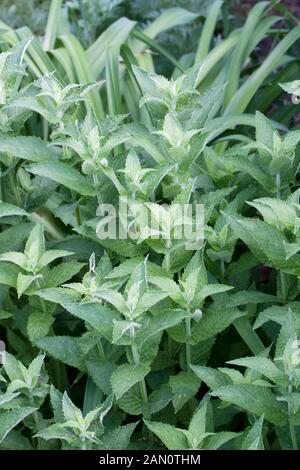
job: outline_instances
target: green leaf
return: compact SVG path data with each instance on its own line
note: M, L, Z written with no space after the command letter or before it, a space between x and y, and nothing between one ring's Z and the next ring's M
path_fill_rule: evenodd
M54 46L60 21L60 13L62 4L62 0L53 0L50 5L50 9L49 11L45 34L44 41L44 51L48 51L54 48Z
M260 417L264 415L265 419L277 426L284 426L287 421L287 416L283 406L278 401L270 389L262 386L246 384L236 384L234 385L229 385L223 386L211 393L212 396L220 398L220 399L233 404L249 413Z
M149 339L161 332L179 323L189 315L186 311L177 309L172 309L170 310L164 311L152 317L147 324L146 328L143 328L142 332L137 332L137 340L141 342L145 342Z
M277 67L286 51L299 39L300 33L300 26L297 26L288 33L277 45L268 56L267 58L254 73L250 75L234 96L226 110L226 115L229 116L235 113L243 113L251 100L265 79L266 79L273 69Z
M40 348L44 350L48 354L58 360L62 362L78 369L85 372L85 367L82 353L75 338L67 336L56 336L54 337L48 337L39 339L34 342Z
M211 367L204 366L198 365L192 365L191 368L196 375L198 377L207 384L209 388L213 390L218 389L224 385L230 384L232 382L227 375L220 371Z
M62 399L62 408L65 420L68 421L75 421L80 422L82 418L82 414L80 410L74 404L69 397L67 393L68 392L64 392Z
M4 253L10 251L18 249L21 244L31 232L33 225L29 223L24 224L18 224L18 228L17 232L14 226L4 230L0 233L0 253Z
M156 422L151 422L145 419L144 421L149 430L153 432L161 440L168 450L184 450L188 448L188 444L184 432L180 429L176 428L166 423Z
M287 314L285 317L277 339L275 354L275 359L279 359L283 357L284 355L285 349L290 340L296 339L296 335L295 320L293 315L291 309L289 309Z
M18 379L23 378L22 371L22 369L20 363L14 356L7 352L5 352L4 355L3 360L3 364L5 371L9 378L11 382Z
M0 442L3 441L7 434L22 421L31 414L36 411L36 408L28 407L24 407L17 409L4 411L0 413Z
M124 17L122 17L110 25L89 48L87 51L88 58L94 73L95 77L98 78L103 70L105 66L106 56L106 51L108 45L115 48L119 48L127 39L132 29L135 27L136 23Z
M208 408L210 407L210 403L208 399L202 399L204 400L200 402L199 406L194 413L188 428L188 431L195 437L199 436L207 431L209 431L209 426L207 426L207 421Z
M15 393L7 392L5 393L0 395L0 407L4 404L9 402L11 401L19 395L19 393Z
M146 35L151 38L155 38L159 34L169 29L180 25L187 24L195 20L199 16L196 14L188 11L182 8L175 7L166 10L147 27L143 32ZM138 50L142 49L140 45L137 49Z
M38 310L31 312L28 318L27 327L27 332L30 339L33 343L36 340L47 336L54 321L54 317L50 312L46 311L41 311Z
M5 261L10 262L22 268L27 270L27 258L23 253L15 252L11 251L13 252L8 252L1 255L0 256L0 261Z
M2 202L0 202L0 217L15 216L15 215L20 216L27 216L28 214L25 210L14 205Z
M169 384L172 390L173 395L172 402L176 413L183 407L186 402L195 396L200 386L200 382L198 378L193 374L188 372L183 371L175 376L171 376L169 380Z
M45 141L37 137L26 136L22 136L12 137L0 134L0 151L5 153L6 152L18 158L34 162L38 162L52 158L56 158L57 154L57 150L51 146Z
M0 321L3 320L10 318L12 315L11 313L6 311L2 309L0 309Z
M240 435L239 433L229 432L219 432L212 436L208 437L207 442L206 444L205 442L204 448L207 450L216 450L218 449L226 443L231 440L239 436Z
M1 263L0 274L0 284L3 284L12 287L16 288L17 283L17 279L19 271L19 268L16 266L11 264Z
M73 253L69 251L63 250L47 250L46 252L42 254L38 261L38 268L41 269L57 259L60 258L72 255Z
M35 294L45 300L56 303L62 303L60 304L75 302L81 296L78 293L73 290L65 288L59 288L61 287L57 288L51 288L45 289L35 292Z
M244 316L244 312L236 308L228 308L214 303L204 310L202 318L197 322L193 322L191 338L189 341L190 344L197 344L202 341L206 340L216 335L224 330L229 326L237 319ZM169 330L169 334L177 341L182 342L186 342L186 333L183 325L179 325Z
M111 377L111 381L113 392L117 399L121 398L125 393L137 383L141 381L150 371L150 367L142 363L137 365L129 364L123 364L118 367L113 373Z
M56 287L63 284L71 279L77 274L78 274L84 265L84 263L72 262L64 262L54 267L50 271L43 275L43 287L46 288Z
M205 59L209 51L210 45L221 9L223 1L218 0L213 2L210 8L205 21L204 25L202 29L197 51L195 59L195 63L199 63Z
M66 440L67 442L71 442L74 438L74 434L70 431L64 427L64 425L57 423L58 424L53 424L37 433L36 436L37 437L47 440L56 439L62 440Z
M101 450L125 450L128 448L132 434L138 423L131 423L126 425L120 426L110 432L105 433L100 445Z
M106 338L111 341L112 337L113 321L119 319L119 314L108 307L98 303L86 302L88 303L75 304L63 304L64 308L72 314L90 324L97 331Z
M243 241L249 248L258 260L266 264L279 265L285 262L285 258L284 237L277 229L260 220L227 216L228 220L236 235L243 240Z
M44 255L45 251L45 247L44 228L42 224L36 224L30 233L25 246L24 252L28 261L29 267L27 270L33 272L37 270L37 265L40 258Z
M37 175L49 178L54 181L62 185L83 195L88 196L95 196L95 191L91 183L77 170L73 168L69 165L65 163L59 161L51 160L45 160L45 161L32 164L26 167L27 171Z
M262 415L253 425L246 434L245 438L244 438L241 449L244 450L264 450L263 436L262 433L264 418Z
M117 366L112 362L108 361L104 363L100 363L98 359L90 359L86 358L85 362L88 373L94 382L97 386L101 390L108 396L112 391L111 380L112 373L116 370Z
M266 357L244 357L244 358L228 361L229 364L246 367L259 373L263 375L268 378L275 383L286 382L286 376L283 371L280 370L272 361L272 360Z
M40 277L41 276L27 275L23 275L20 271L17 278L17 290L18 298L20 298L23 294L30 286L34 281Z

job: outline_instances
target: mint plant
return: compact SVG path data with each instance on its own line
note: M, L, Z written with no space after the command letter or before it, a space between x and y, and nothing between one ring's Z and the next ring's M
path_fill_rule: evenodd
M258 1L242 28L235 29L221 17L222 2L212 2L205 18L177 7L165 11L147 27L124 17L115 20L86 50L60 17L65 6L53 0L44 37L35 37L27 27L15 31L0 21L0 324L1 352L0 387L0 450L109 450L113 449L226 450L298 449L300 444L299 345L300 206L299 201L299 133L297 118L299 87L295 58L300 34L299 25L291 29L290 19L268 15L270 4ZM196 22L202 29L196 50L179 58L160 45L160 34L175 26ZM275 42L263 64L255 53L265 36ZM160 56L170 64L166 70L159 70ZM276 22L280 20L280 30L275 41ZM294 95L292 105L286 93Z

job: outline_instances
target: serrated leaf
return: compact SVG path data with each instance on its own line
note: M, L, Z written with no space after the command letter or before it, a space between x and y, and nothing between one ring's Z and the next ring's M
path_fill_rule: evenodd
M191 368L196 375L198 377L204 382L207 384L210 389L214 390L224 385L230 384L231 380L223 373L216 369L210 367L198 365L192 365Z
M27 136L22 136L12 137L2 134L1 133L0 140L0 151L9 153L16 157L33 162L37 162L57 156L57 152L56 149L43 140L37 137Z
M85 372L85 367L82 353L75 338L67 336L56 336L54 337L48 337L36 340L35 343L38 347L42 349L48 354L58 360L62 362L78 369Z
M28 214L25 210L12 204L4 203L5 202L0 202L0 217L15 216L15 215L20 216L27 216Z
M95 384L108 396L112 391L111 380L112 373L117 369L117 365L112 362L108 361L102 364L99 360L91 359L86 359L85 362L88 373L92 379Z
M124 450L128 448L130 441L131 436L134 430L138 423L131 423L126 425L118 427L112 431L105 434L100 444L101 450Z
M183 407L186 402L195 396L199 388L200 384L199 379L192 373L183 371L175 376L171 376L169 380L169 384L172 390L173 395L172 402L176 413Z
M119 319L119 314L108 307L103 305L98 302L89 302L85 303L81 303L63 304L64 308L73 315L85 321L91 325L98 332L109 340L112 340L113 320Z
M27 171L33 174L49 178L58 183L85 196L95 196L95 191L92 185L80 172L69 165L65 163L59 161L51 160L47 160L42 162L32 164L26 167Z
M5 438L8 433L24 419L31 414L37 409L29 406L22 408L11 410L4 411L0 413L0 442Z
M77 274L78 274L84 265L84 263L72 262L65 262L56 266L43 276L43 284L44 288L56 287L63 284L71 279Z
M188 444L184 432L180 429L178 429L166 423L158 422L151 422L145 419L144 421L146 425L153 433L159 437L159 438L167 448L169 450L183 450L188 448Z
M150 366L143 364L133 365L135 364L122 364L113 373L111 377L111 381L113 392L118 400L120 398L137 383L141 381L150 371Z
M32 312L31 312L28 318L27 327L27 332L29 337L31 341L45 337L49 332L52 325L54 321L54 317L50 312L46 311L41 311L37 310Z
M262 415L253 425L247 432L242 444L242 450L264 450L262 431L263 426L264 418Z
M244 357L244 358L228 361L229 364L241 366L249 368L263 375L271 380L276 383L285 383L287 379L285 374L274 364L272 360L266 357Z
M283 426L287 421L287 416L282 405L277 401L275 396L269 388L250 384L236 384L234 385L229 385L223 386L211 393L211 395L227 402L234 404L249 413L260 417L260 416L264 415L265 419L277 426Z

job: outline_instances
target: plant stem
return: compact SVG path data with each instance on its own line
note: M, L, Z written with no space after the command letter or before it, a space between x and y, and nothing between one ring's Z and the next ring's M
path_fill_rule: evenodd
M295 429L293 424L291 420L291 406L289 402L288 405L288 413L289 417L288 419L289 423L289 427L292 444L293 450L298 450L297 439ZM289 376L289 380L288 391L289 394L292 394L293 390L293 383L292 385L293 377L291 376Z
M99 205L101 205L103 201L99 190L99 182L98 175L95 171L93 174L93 179L94 187L96 191L97 199Z
M17 207L23 207L22 202L21 196L20 194L18 185L16 181L15 174L14 172L10 171L9 171L8 175L9 183L10 187L15 199Z
M35 411L34 412L32 415L34 420L36 431L37 433L39 430L39 418L38 413L39 412ZM41 439L38 437L36 437L37 446L37 450L41 449ZM29 400L32 406L34 401L32 396L30 392Z
M281 197L280 189L281 181L281 176L279 171L277 174L276 172L275 179L276 185L278 189L276 196L279 200Z
M186 343L186 366L188 371L190 370L191 360L191 345L188 343ZM188 341L191 337L191 325L190 310L188 307L188 311L189 317L185 319L186 329L186 334Z
M75 210L75 212L77 224L79 227L81 224L81 216L80 209L79 205L78 205Z
M281 271L279 272L280 278L281 288L282 300L286 301L287 299L287 293L286 278L286 274Z
M97 342L97 348L100 358L101 362L105 362L105 354L102 342L100 338L99 338Z
M134 342L135 333L134 328L130 328L130 335L132 339L132 341L131 348L134 362L137 366L140 362L140 356L135 343ZM144 403L144 404L148 404L148 397L145 380L143 378L139 383L142 399Z
M166 266L164 266L167 272L168 271L169 273L170 269L170 255L169 251L165 253L164 260L164 265Z
M225 265L224 260L220 260L220 268L222 281L224 281L225 277Z
M43 300L40 296L39 299L40 303L43 313L47 313L46 305L44 299ZM35 279L35 282L38 289L41 289L41 285L40 284L39 279ZM33 274L36 275L36 273Z
M287 299L288 295L288 291L286 283L286 276L284 272L280 271L279 272L280 281L281 287L281 292L282 298L285 302ZM280 189L281 181L281 177L280 172L278 172L275 177L276 181L276 185L278 189L278 191L276 195L277 199L281 199Z

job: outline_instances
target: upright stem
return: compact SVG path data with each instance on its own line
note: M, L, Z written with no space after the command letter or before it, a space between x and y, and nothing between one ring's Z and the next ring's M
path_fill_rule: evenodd
M191 345L188 343L186 343L186 366L188 371L190 370L190 366L192 361L191 358ZM191 326L190 309L188 308L188 316L185 321L186 325L186 334L188 341L191 337Z
M221 259L220 262L220 268L222 281L224 281L225 277L225 265L224 260Z
M281 289L282 298L284 301L287 300L288 295L288 291L286 283L286 275L284 272L280 271L279 273ZM276 195L277 199L281 199L280 189L281 181L281 176L280 172L277 172L275 177L276 185L278 189L278 191Z
M97 341L97 348L101 362L105 362L105 354L102 342L100 338Z
M94 187L96 191L97 199L99 205L101 205L103 201L99 190L99 182L98 175L95 171L93 174L93 179Z
M165 267L166 271L168 271L169 273L170 269L170 255L169 251L165 253L164 260Z
M33 411L35 412L32 414L35 425L36 433L39 432L39 416L37 411ZM41 439L38 437L36 437L37 449L37 450L41 449ZM33 406L34 401L32 396L30 392L29 400L32 406Z
M134 342L135 333L134 328L130 328L130 335L132 339L132 341L131 348L134 362L137 366L140 362L140 356L137 348L135 343ZM148 397L145 380L143 378L139 383L142 399L144 403L144 404L148 404Z
M281 290L282 298L285 302L287 299L287 295L288 295L286 283L286 277L284 272L280 271L280 276Z
M291 419L291 416L292 412L290 403L288 403L289 427L292 444L294 450L298 450L297 439L295 429ZM292 395L293 389L292 381L294 379L290 376L289 375L289 378L288 393Z
M279 200L281 197L280 190L281 180L281 176L279 171L277 174L276 172L275 180L277 188L278 188L277 195L276 195Z
M44 299L43 300L40 296L39 299L40 303L43 313L47 313L46 305ZM38 278L34 280L36 281L35 282L39 290L40 288L41 290L41 286ZM35 272L34 275L36 274Z
M18 207L23 207L22 200L19 189L19 187L16 181L15 174L12 170L8 174L9 183L10 187L15 199L16 203Z

